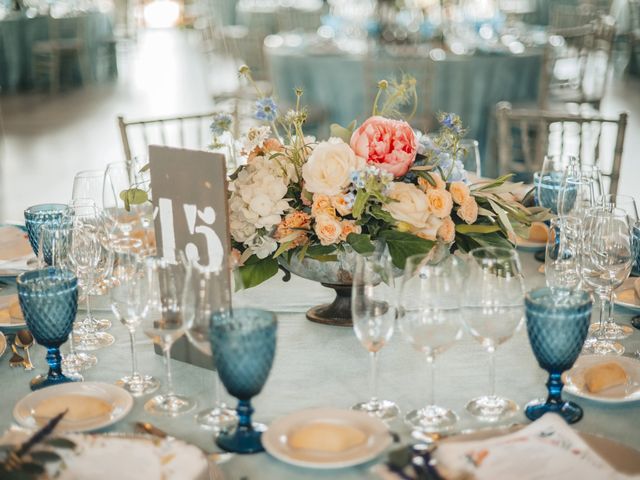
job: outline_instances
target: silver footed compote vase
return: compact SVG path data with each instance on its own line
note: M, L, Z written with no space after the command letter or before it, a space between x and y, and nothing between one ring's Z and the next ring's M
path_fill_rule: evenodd
M354 271L357 257L359 254L348 245L343 245L341 250L336 251L337 260L323 261L306 255L301 261L295 252L288 261L283 255L278 257L279 266L286 271L305 279L318 282L323 286L335 290L336 296L332 303L324 304L312 307L306 313L306 318L313 322L336 326L353 327L351 308L351 295ZM450 244L437 243L428 255L432 261L438 262L450 254ZM383 249L384 244L380 242L374 242L376 250ZM394 278L403 274L399 269L394 269ZM284 281L288 281L286 275Z

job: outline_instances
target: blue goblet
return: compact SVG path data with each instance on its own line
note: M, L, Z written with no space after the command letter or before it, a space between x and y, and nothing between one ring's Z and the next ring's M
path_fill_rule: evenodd
M250 400L262 390L271 369L275 352L277 323L275 315L267 311L249 308L236 308L232 312L213 315L213 325L210 335L211 344L217 369L221 380L228 392L239 400L237 408L238 424L234 431L220 433L217 438L217 445L226 451L246 454L265 451L260 440L262 432L254 429L251 419L253 411Z
M592 302L588 293L581 290L568 290L541 288L526 293L525 303L527 330L531 347L540 367L549 372L549 378L546 384L548 391L546 402L533 401L526 406L525 415L533 421L548 412L557 413L569 423L575 423L583 417L582 408L574 402L562 400L561 393L563 388L562 373L572 367L579 355L588 333L592 308Z
M59 223L69 214L69 209L67 205L63 204L39 204L28 208L24 211L25 223L29 241L36 256L38 257L40 232L42 225Z
M47 362L50 368L47 375L39 375L29 383L32 390L75 380L62 374L60 347L67 339L71 331L77 310L78 297L77 278L70 271L54 267L22 273L17 279L17 286L20 305L28 327L37 342L47 348Z

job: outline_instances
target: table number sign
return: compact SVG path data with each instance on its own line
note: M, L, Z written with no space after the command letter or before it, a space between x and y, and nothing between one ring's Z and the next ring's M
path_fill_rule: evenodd
M149 154L152 195L153 199L155 232L158 254L171 262L177 261L175 252L184 251L187 259L205 268L218 269L228 266L229 242L229 232L227 208L227 186L225 158L222 154L158 146L149 146ZM211 359L202 354L183 337L172 347L172 357L184 361L212 369Z

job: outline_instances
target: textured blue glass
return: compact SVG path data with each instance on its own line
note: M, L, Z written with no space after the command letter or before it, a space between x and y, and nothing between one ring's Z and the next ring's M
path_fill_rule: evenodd
M582 418L582 409L575 403L561 400L562 385L561 374L572 367L579 355L588 333L592 307L592 302L588 293L578 290L573 291L542 288L528 292L525 298L525 305L527 330L531 347L540 367L549 372L549 379L547 383L548 397L544 404L531 404L524 410L527 417L534 420L548 412L554 412L563 416L568 423L574 423Z
M634 275L640 275L640 225L637 224L632 227L632 243L635 255L635 261L633 267L633 271Z
M77 310L78 296L77 279L71 272L56 268L50 267L44 269L27 272L20 275L17 280L17 286L20 305L25 318L27 326L37 342L47 348L47 360L50 369L46 377L40 376L32 380L31 385L32 390L56 384L73 381L62 374L59 346L66 341L71 331Z
M231 315L214 314L210 340L217 370L221 380L228 392L239 400L237 411L239 421L235 431L218 435L217 444L225 450L240 453L253 453L263 451L261 440L261 432L254 430L251 420L253 409L249 400L262 390L271 369L275 353L277 322L274 314L263 310L247 308L236 308Z
M534 174L534 197L536 205L550 209L554 214L558 214L558 204L562 184L563 174L558 172L554 172L546 174L541 178L538 172ZM565 211L569 211L575 201L577 188L570 188L565 200Z
M43 224L52 224L61 223L63 219L69 211L68 206L63 204L40 204L28 208L24 211L25 225L29 240L35 255L38 256L40 230Z

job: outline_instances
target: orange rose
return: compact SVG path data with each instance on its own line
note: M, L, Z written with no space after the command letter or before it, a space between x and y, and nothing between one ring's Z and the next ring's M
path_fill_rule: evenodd
M464 221L468 224L473 224L477 220L478 212L478 206L473 196L470 196L459 208L457 211L457 215Z
M277 227L274 236L275 239L282 242L291 242L288 248L294 248L307 242L308 237L304 230L309 230L311 222L311 217L307 214L301 211L294 211L286 216Z
M331 199L328 195L320 194L313 194L313 201L311 210L312 216L317 217L320 215L325 214L335 217L336 215L336 210L332 204Z
M443 220L443 222L438 230L437 235L438 238L447 243L453 242L455 238L455 224L449 216Z
M440 218L444 218L449 216L453 207L453 203L451 195L448 191L432 188L426 191L427 203L430 211L436 216Z
M325 213L316 216L314 230L322 245L329 245L337 243L340 241L340 236L342 232L342 227L340 222L335 217Z
M341 222L341 227L342 231L340 237L340 241L345 241L350 233L354 233L359 234L361 233L362 229L360 225L356 225L355 221L351 220L345 220Z
M459 205L462 205L470 196L470 191L468 186L463 182L458 181L456 182L452 182L449 187L449 192L450 192L454 202Z
M429 173L435 184L435 188L427 179L420 177L418 179L418 183L424 192L425 191L436 189L442 190L446 189L446 184L439 174L435 172L431 172Z
M331 201L332 205L338 213L339 215L344 216L349 215L352 211L352 202L348 201L345 195L337 195L331 197Z

